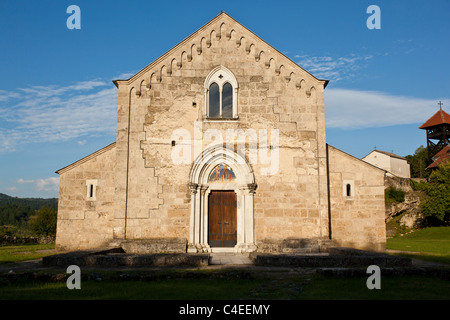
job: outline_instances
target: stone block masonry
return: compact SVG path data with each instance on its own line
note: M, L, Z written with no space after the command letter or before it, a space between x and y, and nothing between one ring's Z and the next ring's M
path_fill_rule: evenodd
M324 91L328 81L316 78L228 15L223 12L129 79L113 81L118 90L116 142L60 170L60 188L56 242L57 250L82 250L103 247L126 240L130 250L146 252L159 251L182 251L184 244L167 243L164 239L187 239L189 252L214 252L209 239L209 223L218 217L220 210L209 210L209 195L213 192L234 192L236 199L235 211L230 211L226 221L218 221L236 229L222 233L234 238L213 243L233 243L232 252L251 252L265 246L269 251L280 247L282 252L303 252L289 238L331 240L343 246L384 250L385 245L383 172L326 144ZM225 165L235 173L234 180L212 182L209 178L214 170ZM213 111L226 105L232 116ZM152 239L161 243L159 248L141 241ZM220 103L213 97L225 95ZM232 87L228 94L224 93L226 86ZM214 86L219 87L217 95L213 93ZM283 249L276 243L287 244ZM349 195L344 194L349 185Z

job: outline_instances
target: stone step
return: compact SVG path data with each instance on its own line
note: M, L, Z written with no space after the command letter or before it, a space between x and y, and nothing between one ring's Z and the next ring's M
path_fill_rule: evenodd
M296 238L290 238L279 240L265 239L258 243L258 247L257 251L261 253L310 253L327 252L329 248L333 246L333 241L326 239L318 239Z
M282 249L282 253L308 253L317 252L311 247L307 247L305 248L284 248Z

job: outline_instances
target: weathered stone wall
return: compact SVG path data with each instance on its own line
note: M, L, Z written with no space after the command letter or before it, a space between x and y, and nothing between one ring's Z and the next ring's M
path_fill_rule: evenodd
M324 93L326 81L317 79L224 13L210 22L128 80L115 80L118 90L117 139L114 147L95 154L86 161L80 161L61 172L57 243L58 247L91 248L105 245L109 240L119 244L121 240L192 237L191 219L193 215L191 192L189 185L193 161L208 147L227 144L243 155L249 164L257 186L256 193L242 198L238 203L254 215L241 217L253 222L254 239L246 244L276 244L285 239L327 239L329 234L326 142L325 137ZM372 242L382 246L383 234L378 214L380 205L384 219L383 173L364 163L332 149L331 183L333 235L341 242L360 247ZM216 66L223 66L232 72L237 82L237 106L238 118L230 120L211 120L206 117L206 98L205 79ZM356 194L351 201L342 196L342 187L344 179L354 179ZM97 201L86 201L86 182L89 178L97 180ZM241 132L246 139L229 138L230 129L234 134ZM248 229L242 228L240 237L245 237ZM253 134L257 137L254 142L248 137ZM250 189L245 184L238 191ZM204 200L197 205L208 206Z
M198 153L194 145L200 141L203 150L215 141L204 136L208 129L217 129L225 143L227 129L255 130L259 137L259 129L266 130L269 140L271 128L279 130L278 156L277 171L272 175L261 174L270 164L263 164L258 160L251 165L258 186L254 200L255 241L272 238L279 239L290 237L321 237L327 234L327 204L324 108L323 92L325 81L318 80L226 15L221 15L154 62L129 80L117 81L119 93L116 181L116 219L115 236L136 239L159 237L188 237L190 209L189 176L193 160ZM212 121L206 119L205 93L204 82L211 70L220 64L231 70L238 82L238 120ZM180 144L188 144L186 151L191 154L187 163L174 163L172 154ZM173 133L181 129L190 137L185 141L177 140L175 148L171 143ZM128 125L131 132L127 136ZM250 161L247 148L247 160Z
M60 250L75 250L106 246L112 239L112 219L114 204L114 169L116 150L115 145L112 144L83 159L65 168L58 171L60 175L57 229L55 247ZM90 198L88 180L95 181L94 197Z
M386 237L384 195L384 171L381 170L359 160L333 147L328 146L329 153L331 228L332 238L334 242L341 246L345 246L360 249L381 251L385 250ZM352 190L348 197L346 184L350 184Z

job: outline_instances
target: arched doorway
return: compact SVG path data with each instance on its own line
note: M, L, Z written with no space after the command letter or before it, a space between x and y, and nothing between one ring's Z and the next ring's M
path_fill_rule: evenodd
M204 151L194 162L190 175L191 209L189 243L188 252L212 252L217 251L250 252L256 250L254 235L253 198L256 186L251 168L245 159L234 151L223 146L213 146Z

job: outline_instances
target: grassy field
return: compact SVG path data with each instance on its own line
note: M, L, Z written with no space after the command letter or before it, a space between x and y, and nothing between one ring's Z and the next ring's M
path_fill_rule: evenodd
M400 255L408 256L414 258L442 263L450 264L450 227L435 227L431 228L427 228L410 233L402 236L398 236L387 240L387 249L404 251L410 253L403 253Z
M382 277L380 290L369 290L366 285L366 278L330 278L317 275L284 278L283 280L268 277L255 279L178 279L174 278L161 280L139 282L135 281L91 280L82 281L80 290L69 290L64 282L45 282L23 281L12 284L0 283L0 300L119 300L390 300L394 299L415 300L450 300L450 281L424 276Z
M24 245L4 246L0 246L0 264L3 264L17 262L42 258L42 257L47 255L54 254L53 250L56 246L53 244L39 244L35 245Z

